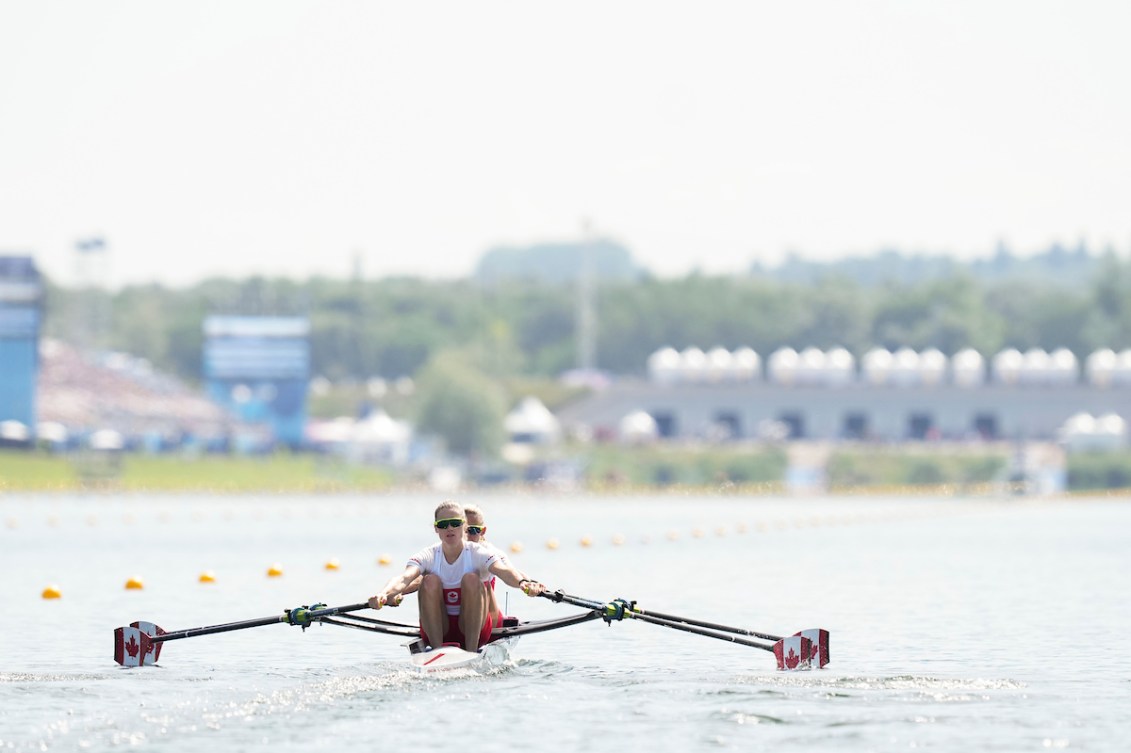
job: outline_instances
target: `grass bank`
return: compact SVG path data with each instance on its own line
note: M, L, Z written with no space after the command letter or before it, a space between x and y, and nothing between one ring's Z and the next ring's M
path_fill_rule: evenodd
M393 474L383 469L348 465L314 455L277 454L263 457L220 456L216 455L176 456L124 455L117 459L108 456L86 455L63 456L14 451L0 453L0 491L69 491L89 489L109 489L130 491L252 492L302 492L388 489L394 482Z
M101 490L224 493L385 491L417 481L391 469L353 465L322 456L284 453L261 457L213 455L184 456L123 455L117 460L99 455L52 455L39 452L0 451L0 492ZM573 456L581 467L583 487L596 492L711 490L747 494L783 494L789 461L788 449L774 446L687 446L657 445L642 447L603 445L574 448ZM953 451L922 445L874 447L833 447L825 460L825 479L829 490L835 494L982 493L999 489L1008 480L1009 451L992 447ZM1131 490L1131 451L1068 454L1066 467L1067 491L1077 493L1102 493Z

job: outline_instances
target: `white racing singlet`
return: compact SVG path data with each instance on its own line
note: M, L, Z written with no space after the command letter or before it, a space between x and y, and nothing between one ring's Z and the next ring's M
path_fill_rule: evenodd
M462 552L455 562L449 564L443 554L441 542L437 542L414 555L408 561L406 565L418 567L423 575L436 574L441 580L446 611L450 615L460 614L462 577L468 573L481 574L487 572L491 565L500 560L501 554L496 550L471 542L464 542Z

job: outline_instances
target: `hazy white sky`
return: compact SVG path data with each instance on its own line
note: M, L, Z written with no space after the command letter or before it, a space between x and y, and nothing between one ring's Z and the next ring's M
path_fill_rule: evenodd
M745 269L755 259L774 264L789 249L813 259L871 251L882 245L970 257L987 255L1001 238L1020 254L1081 239L1127 253L1131 240L1131 4L1119 0L1050 2L1041 0L694 2L375 2L267 0L0 0L0 252L32 251L45 271L66 283L76 271L74 241L99 234L107 239L113 282L188 283L210 274L348 275L354 253L362 253L366 275L462 276L492 244L577 239L587 218L595 232L626 243L638 261L663 275Z

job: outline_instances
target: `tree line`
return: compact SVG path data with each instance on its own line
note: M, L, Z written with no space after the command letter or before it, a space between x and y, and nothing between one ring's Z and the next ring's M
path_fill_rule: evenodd
M782 282L757 276L711 276L695 274L676 279L645 277L636 281L602 282L593 286L596 367L617 375L644 375L648 356L661 347L750 347L765 356L781 347L844 347L858 356L872 347L937 348L948 355L969 346L988 356L1004 348L1068 348L1082 360L1097 348L1131 349L1131 264L1108 254L1089 283L1070 286L1021 280L986 282L961 272L915 282L864 285L833 273L807 283ZM414 376L439 356L456 356L488 377L552 378L578 364L577 323L580 303L577 286L530 281L514 283L406 278L371 280L212 279L184 289L155 285L129 286L112 293L49 286L44 334L90 346L130 352L193 383L201 379L202 323L208 314L300 314L310 316L313 371L334 381Z

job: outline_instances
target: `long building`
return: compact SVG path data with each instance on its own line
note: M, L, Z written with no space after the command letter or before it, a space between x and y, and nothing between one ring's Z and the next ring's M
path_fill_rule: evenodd
M675 355L667 348L649 362L649 379L622 380L560 409L557 414L565 430L608 437L620 436L622 420L643 414L651 418L660 437L671 439L779 439L908 441L936 439L1055 440L1074 417L1131 417L1131 353L1096 352L1081 372L1071 354L1005 351L994 356L989 369L968 350L948 359L935 351L922 353L869 351L858 370L852 356L835 350L818 358L811 349L800 354L785 349L772 355L763 374L760 359L745 350L729 359L692 350Z

